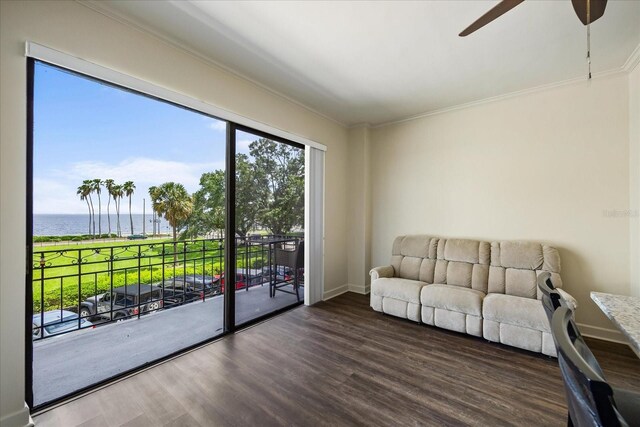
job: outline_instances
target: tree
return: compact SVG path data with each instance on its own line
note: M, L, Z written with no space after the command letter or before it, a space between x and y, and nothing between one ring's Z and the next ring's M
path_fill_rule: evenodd
M77 188L77 195L79 195L81 200L82 200L86 201L89 215L89 229L88 234L90 235L92 233L91 228L92 218L92 214L91 207L89 203L89 197L88 197L91 191L91 187L83 183L82 185Z
M156 212L153 208L154 202L156 202L160 197L160 192L159 188L155 186L152 186L148 189L151 201L153 213L153 236L157 235L156 234L156 220L155 218ZM158 230L158 234L160 234L159 229Z
M296 227L302 227L304 223L304 150L268 139L262 138L251 143L249 147L251 154L254 158L256 170L263 176L269 191L268 201L259 216L259 222L266 227L274 234L286 234Z
M130 218L131 234L132 236L134 234L134 230L133 223L131 208L132 200L132 194L134 193L135 187L136 189L135 185L132 181L128 181L123 184L122 188L125 194L129 199L129 214Z
M122 235L121 231L120 214L120 201L124 194L122 185L113 185L111 189L111 195L113 199L115 204L117 220L116 224L117 230L117 234L120 238Z
M107 211L108 219L108 232L110 237L111 237L111 233L110 214L110 203L112 195L112 189L114 185L114 180L112 179L106 179L105 181L104 179L104 184L107 191L108 197Z
M98 198L99 209L98 222L98 236L102 236L101 229L101 187L103 183L101 179L93 179L92 182L92 191L93 191L97 194Z
M93 180L83 180L83 185L78 189L83 188L85 193L85 197L87 197L89 202L92 228L90 228L89 234L95 236L95 214L94 207L92 201L91 194L93 191Z
M259 224L261 213L267 208L269 199L269 189L265 174L258 167L258 166L250 161L248 156L244 154L236 154L236 201L235 230L238 235L244 237Z
M177 230L189 217L193 210L193 200L182 184L172 182L168 182L156 187L152 187L149 192L151 197L153 210L165 218L173 229L174 254L176 250Z
M241 236L245 236L258 225L259 216L266 206L269 194L268 187L265 177L256 167L245 154L236 154L236 203L235 213L236 233ZM220 170L202 174L200 181L200 189L193 195L194 203L193 212L187 222L188 229L183 236L192 238L223 231L225 227L226 210L225 197L225 170Z
M218 232L222 233L225 227L225 172L222 170L213 171L202 174L200 181L200 188L193 196L193 211L186 223L187 229L184 233L184 237L193 238L207 235ZM152 186L149 190L153 202L153 196L152 189L156 189Z

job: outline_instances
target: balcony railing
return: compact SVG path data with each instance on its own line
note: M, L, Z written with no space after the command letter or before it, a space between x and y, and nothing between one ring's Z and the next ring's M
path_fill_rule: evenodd
M98 244L84 247L33 251L33 339L38 340L104 324L128 319L218 296L224 292L224 239L199 239L187 241L153 241L109 246ZM298 244L298 237L276 236L271 235L236 238L236 291L291 280L292 272L284 267L273 267L272 262L275 245L294 246Z

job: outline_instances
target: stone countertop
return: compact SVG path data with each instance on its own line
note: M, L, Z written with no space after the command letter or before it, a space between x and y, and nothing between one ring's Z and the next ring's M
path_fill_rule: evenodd
M591 292L591 298L605 314L623 333L627 338L633 350L640 357L640 297L627 296L596 292Z

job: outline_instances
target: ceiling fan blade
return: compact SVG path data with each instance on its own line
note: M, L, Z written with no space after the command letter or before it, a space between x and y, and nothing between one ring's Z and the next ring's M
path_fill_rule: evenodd
M585 25L592 23L598 19L603 16L606 6L608 0L571 0L574 9L577 15L581 22ZM587 18L587 1L591 2L590 3L590 18L588 22Z
M487 12L465 29L459 34L460 37L464 37L470 34L494 20L510 10L517 6L525 0L502 0L501 2Z

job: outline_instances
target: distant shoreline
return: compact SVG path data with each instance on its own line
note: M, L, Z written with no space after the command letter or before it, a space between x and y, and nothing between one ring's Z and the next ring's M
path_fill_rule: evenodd
M113 210L108 217L104 210L99 217L96 212L95 220L91 224L91 230L89 227L89 218L88 214L33 214L33 228L32 232L34 237L53 237L72 236L74 237L95 234L116 234L117 218ZM144 234L149 235L153 234L153 217L151 213L141 214L132 214L130 219L128 212L120 212L121 237L127 236L133 234ZM167 221L161 218L156 224L160 226L159 231L162 234L170 233L171 229ZM133 232L131 232L131 219L133 219ZM95 229L92 228L95 222ZM158 234L157 228L155 233Z

